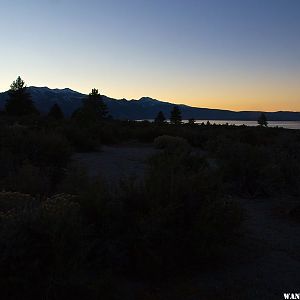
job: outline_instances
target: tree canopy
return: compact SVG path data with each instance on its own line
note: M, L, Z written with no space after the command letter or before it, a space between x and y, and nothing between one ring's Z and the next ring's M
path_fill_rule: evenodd
M174 106L171 112L170 118L170 122L173 124L181 124L182 122L182 118L180 108L178 106Z
M264 126L266 127L268 126L268 122L265 114L263 113L262 112L258 119L258 121L257 121L260 126Z
M195 125L195 121L196 122L194 118L190 118L188 121L188 124L191 125Z
M60 120L64 118L64 115L60 107L56 102L51 108L48 114L48 117L51 118L58 120Z
M157 124L164 124L166 120L166 119L162 111L159 111L159 112L156 117L154 122Z
M24 81L22 80L20 76L11 84L9 92L9 98L6 103L5 108L6 112L10 115L19 116L38 114L38 112L31 98L31 96L29 92L28 94L27 88Z
M103 119L107 117L108 111L107 107L103 100L103 98L98 91L98 89L92 89L91 93L83 100L83 104L81 108L76 111L72 116L81 122L87 124L94 123Z

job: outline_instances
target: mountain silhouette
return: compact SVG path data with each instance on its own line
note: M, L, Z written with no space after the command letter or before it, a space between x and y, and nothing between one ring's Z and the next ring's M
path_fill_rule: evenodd
M114 99L103 95L103 100L106 104L109 110L109 114L115 118L120 119L136 120L151 119L155 118L159 111L162 111L167 118L169 118L170 112L175 104L154 99L148 97L144 97L138 100ZM60 89L51 89L47 87L28 87L28 89L36 106L41 113L47 113L56 102L59 105L66 116L70 116L77 108L81 106L83 99L86 95L72 90L68 88ZM192 118L200 120L257 120L261 112L259 111L239 111L239 112L227 110L203 108L198 108L185 105L179 105L183 119L187 119ZM277 112L266 112L268 120L287 121L300 121L300 112L279 111ZM8 98L8 92L0 93L0 110L4 109L5 103Z

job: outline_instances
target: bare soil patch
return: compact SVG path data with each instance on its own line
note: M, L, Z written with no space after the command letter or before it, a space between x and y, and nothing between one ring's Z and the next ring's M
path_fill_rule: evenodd
M83 167L87 170L89 176L94 177L100 176L104 178L109 182L117 182L122 178L127 177L142 178L147 167L146 162L152 156L160 151L156 149L151 145L138 144L140 145L133 144L133 145L103 146L99 152L85 153L78 153L73 156L74 163Z

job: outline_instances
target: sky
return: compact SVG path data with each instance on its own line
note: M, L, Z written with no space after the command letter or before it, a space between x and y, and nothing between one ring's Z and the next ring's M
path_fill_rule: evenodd
M87 94L93 88L98 88L100 93L115 98L139 99L144 96L176 103L183 103L191 106L240 110L262 110L266 111L287 110L300 111L300 0L42 0L0 0L0 91L6 91L19 74L23 78L28 86L47 86L51 88L70 88Z

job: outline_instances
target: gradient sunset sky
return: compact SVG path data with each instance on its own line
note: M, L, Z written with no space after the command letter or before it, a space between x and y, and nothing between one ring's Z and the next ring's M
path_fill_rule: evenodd
M116 98L138 99L143 96L200 107L220 108L238 110L289 110L300 111L300 0L117 0L0 0L0 91L6 91L14 79L20 75L28 85L62 88L67 87L87 94L95 86L103 94Z

